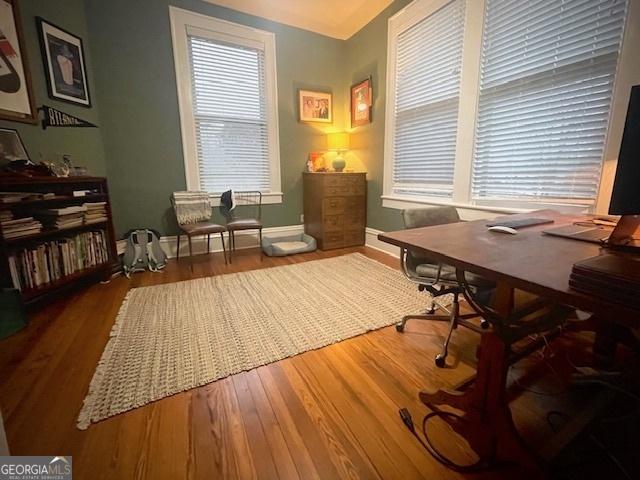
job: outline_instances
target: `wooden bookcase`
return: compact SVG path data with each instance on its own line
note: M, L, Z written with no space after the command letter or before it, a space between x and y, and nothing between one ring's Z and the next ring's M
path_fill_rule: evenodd
M0 224L0 288L14 288L9 265L9 257L16 252L50 241L60 239L81 233L101 230L105 232L108 254L108 260L104 263L75 272L35 288L22 290L21 297L26 305L41 303L57 297L61 292L109 278L117 265L118 261L111 209L106 178L98 177L68 177L64 178L52 177L0 177L0 192L19 192L54 193L54 197L35 200L24 200L17 203L0 203L0 210L10 210L16 218L29 216L33 209L61 208L91 202L106 202L107 221L89 224L63 229L43 228L42 232L19 238L5 239ZM72 192L81 190L94 190L98 193L84 196L74 197Z

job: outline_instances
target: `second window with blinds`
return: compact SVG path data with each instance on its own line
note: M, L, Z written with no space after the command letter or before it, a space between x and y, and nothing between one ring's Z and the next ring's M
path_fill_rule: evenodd
M627 9L627 0L555 0L523 2L515 0L417 0L389 20L387 118L385 137L385 165L384 206L407 207L409 202L446 203L506 208L530 207L534 204L591 206L597 198L619 54L621 49Z
M275 42L273 34L171 7L170 12L176 70L187 189L208 191L214 196L226 190L257 190L263 192L263 203L279 203L281 199L275 61Z

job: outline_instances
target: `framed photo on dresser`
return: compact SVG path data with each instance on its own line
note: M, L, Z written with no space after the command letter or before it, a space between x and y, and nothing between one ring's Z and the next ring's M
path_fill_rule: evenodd
M22 28L17 0L0 0L0 119L30 123L37 123L37 116L33 97L30 72L23 39Z
M36 17L39 33L44 67L47 77L47 86L50 98L56 99L87 107L91 107L83 44L80 38L67 31L48 22L40 17Z

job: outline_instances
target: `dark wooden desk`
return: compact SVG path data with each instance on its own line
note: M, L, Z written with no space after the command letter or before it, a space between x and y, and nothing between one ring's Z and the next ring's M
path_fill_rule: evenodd
M514 235L488 231L485 221L466 222L379 234L379 239L402 248L420 251L430 258L455 267L460 271L474 272L495 281L497 285L493 309L502 319L509 319L514 309L512 292L516 289L537 295L560 307L568 306L598 314L610 313L615 309L615 321L628 326L639 326L640 315L573 290L568 286L573 263L601 254L600 245L544 235L542 230L584 219L586 217L567 216L548 210L526 214L509 216L513 219L531 217L552 219L556 223L524 228ZM490 318L495 328L482 335L479 351L477 374L474 385L464 391L420 392L420 399L431 408L440 405L449 405L464 412L463 419L449 422L455 430L464 436L479 456L490 461L513 461L534 466L537 462L535 456L524 446L513 424L505 390L510 351L510 336L501 334L502 323Z

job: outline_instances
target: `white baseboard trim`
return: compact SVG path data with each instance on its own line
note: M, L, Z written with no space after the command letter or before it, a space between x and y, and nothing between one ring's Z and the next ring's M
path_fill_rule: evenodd
M380 241L378 238L378 235L385 232L370 227L366 227L365 232L365 244L366 246L383 252L398 258L400 257L400 249L397 247L388 243Z
M236 233L236 249L258 248L258 231L240 231ZM290 225L292 226L271 227L263 229L263 237L291 235L303 233L304 229L304 225ZM160 240L161 246L169 258L175 258L177 250L177 236L163 236ZM206 253L206 235L192 238L193 251L194 255ZM211 239L210 252L223 252L221 240L219 234L212 234ZM188 256L188 243L186 235L183 235L180 243L180 256ZM125 252L126 241L120 239L117 243L117 250L119 255ZM228 247L228 234L224 234L226 244L225 247Z
M399 259L399 248L387 243L379 241L377 235L384 232L370 227L365 228L365 245L393 256ZM236 233L236 249L255 248L258 246L258 236L256 231L242 231ZM304 233L304 225L289 225L291 226L271 227L263 229L263 233L264 237L273 236L290 235ZM169 258L175 258L177 249L177 236L165 236L161 238L160 242L165 252ZM206 237L202 236L192 238L194 254L201 254L206 252ZM222 248L220 236L216 234L211 237L211 252L221 252ZM188 244L186 236L182 236L180 250L180 256L188 256ZM125 239L117 241L117 251L119 255L123 254L125 249L126 243ZM228 235L225 233L225 239L228 243Z

